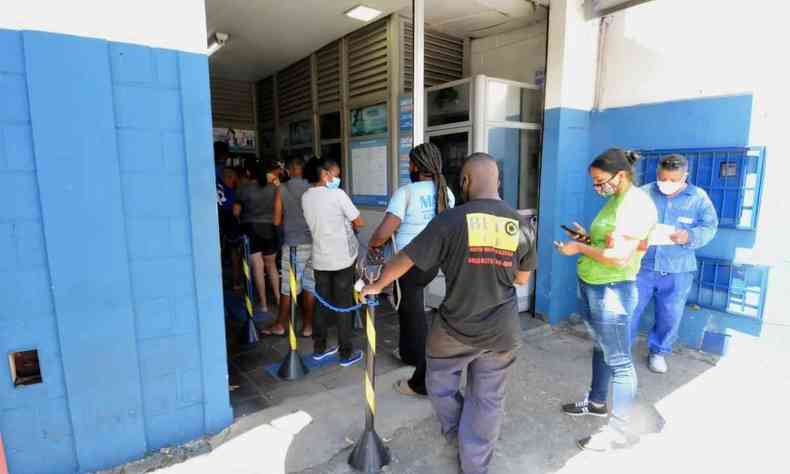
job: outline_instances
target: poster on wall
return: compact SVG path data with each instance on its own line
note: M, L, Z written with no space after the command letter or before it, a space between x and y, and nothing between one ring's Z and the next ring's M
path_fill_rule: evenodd
M351 141L351 169L352 179L351 183L352 199L356 204L375 206L386 206L388 201L387 170L387 138L366 140Z
M387 133L387 122L386 103L372 106L361 108L351 110L350 115L351 137L357 137L375 135Z
M213 128L213 137L215 142L219 141L227 143L231 152L255 153L257 149L256 131L252 130L239 129L219 127Z

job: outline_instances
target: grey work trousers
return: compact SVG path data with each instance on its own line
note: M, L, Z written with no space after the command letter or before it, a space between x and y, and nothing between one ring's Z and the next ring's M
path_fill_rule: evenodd
M491 461L504 416L505 389L508 372L515 360L515 351L501 352L487 351L461 343L448 334L439 320L432 325L427 344L427 371L426 382L429 398L440 422L443 434L449 441L458 436L461 467L463 474L485 474ZM463 368L467 368L467 382L464 396L459 392Z

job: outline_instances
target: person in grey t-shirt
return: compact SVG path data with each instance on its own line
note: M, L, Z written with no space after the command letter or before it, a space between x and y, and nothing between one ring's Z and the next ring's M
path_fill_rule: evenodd
M301 204L301 197L311 185L303 177L304 160L300 157L294 157L289 159L286 165L290 179L279 186L275 195L273 221L275 225L282 228L283 242L281 254L281 292L278 319L275 323L261 332L265 335L284 335L290 312L291 298L289 280L289 263L293 263L296 280L296 294L301 294L302 322L301 337L311 337L313 332L313 319L315 307L315 299L313 294L315 290L314 275L312 264L312 241L309 228L305 220ZM295 261L290 262L290 248L295 248Z
M257 183L254 178L238 187L236 194L237 201L234 205L234 212L240 219L243 233L247 235L250 241L251 263L254 280L258 295L259 311L268 312L267 297L265 282L267 273L275 297L274 304L278 304L280 291L279 286L279 277L276 262L276 255L279 249L276 231L273 221L274 199L277 187L267 179L268 173L260 173L260 178Z

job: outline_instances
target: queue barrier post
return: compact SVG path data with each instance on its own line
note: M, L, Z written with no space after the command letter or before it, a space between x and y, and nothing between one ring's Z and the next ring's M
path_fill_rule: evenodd
M289 351L283 360L278 370L278 376L282 379L290 381L300 379L310 371L306 366L298 351L297 342L294 325L295 325L295 314L297 299L297 286L295 274L294 263L296 259L296 248L292 246L289 249L289 263L288 267L289 277L289 283L291 299L290 304L290 318L288 324Z
M366 338L365 367L363 379L365 402L365 427L361 436L355 445L349 457L348 463L354 470L365 473L377 473L390 462L390 452L375 430L375 414L376 410L375 389L375 372L376 332L374 323L375 315L375 302L369 299L367 303L365 323Z
M254 310L252 301L253 295L253 283L250 268L250 242L248 236L242 235L242 248L243 252L242 263L243 271L245 278L244 302L246 311L248 316L246 320L241 342L244 345L252 345L257 343L259 339L256 327L254 321Z

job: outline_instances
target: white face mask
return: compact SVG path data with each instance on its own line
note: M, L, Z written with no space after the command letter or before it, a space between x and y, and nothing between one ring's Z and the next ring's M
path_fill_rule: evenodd
M685 184L684 182L662 181L657 181L657 185L659 189L663 194L668 195L672 195L676 193L682 189Z

